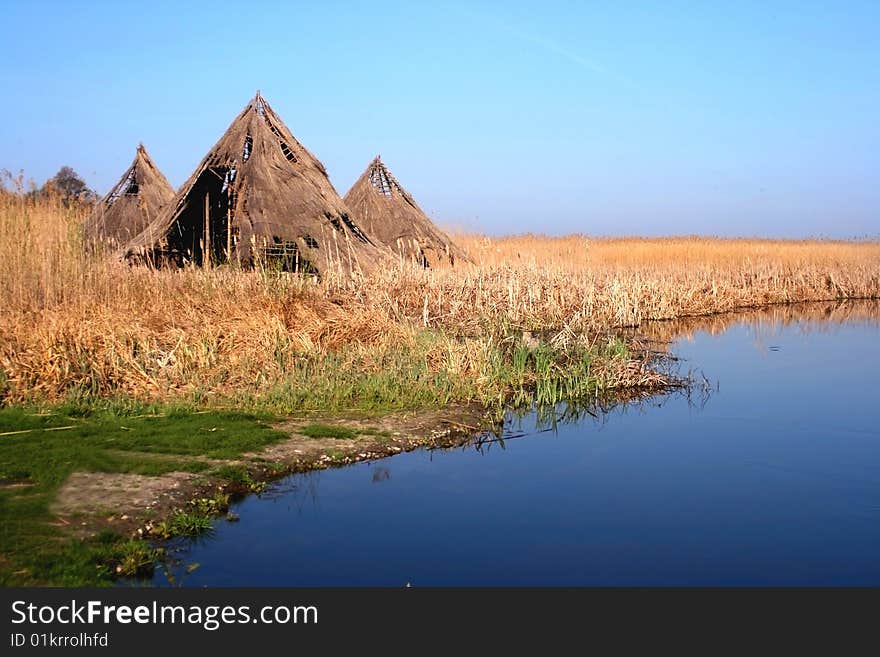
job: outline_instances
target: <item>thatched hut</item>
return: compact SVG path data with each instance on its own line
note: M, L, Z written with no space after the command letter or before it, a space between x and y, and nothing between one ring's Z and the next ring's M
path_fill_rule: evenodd
M344 201L367 234L387 246L401 257L412 260L424 267L430 267L442 262L453 263L469 260L465 253L427 217L414 200L377 156L345 195Z
M390 255L387 249L376 245L357 225L331 183L322 163L300 143L258 92L207 154L164 212L127 245L124 256L132 261L146 260L157 266L193 264L207 266L231 262L246 266L261 263L284 270L318 273L330 267L339 267L345 271L369 269L373 263Z
M93 246L102 244L112 248L119 248L141 232L149 223L158 217L160 213L174 197L175 192L165 177L154 164L144 146L139 144L133 162L110 191L96 206L84 226L84 238L86 243Z

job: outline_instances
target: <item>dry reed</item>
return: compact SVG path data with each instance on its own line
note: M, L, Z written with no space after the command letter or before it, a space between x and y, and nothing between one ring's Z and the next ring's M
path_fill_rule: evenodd
M873 242L778 241L693 238L659 239L592 239L581 236L557 238L532 235L498 238L462 234L456 238L476 265L423 271L403 262L362 277L327 276L320 282L288 275L220 268L212 270L152 271L83 255L80 230L88 210L67 207L54 200L33 201L4 191L0 197L0 398L10 402L32 399L58 399L77 389L96 395L121 393L148 398L166 398L194 393L228 395L238 391L260 392L283 380L292 367L315 355L334 355L333 366L381 372L401 346L410 347L429 372L452 373L489 386L492 345L524 331L553 330L563 335L592 335L653 319L667 319L784 302L880 297L880 244ZM426 329L435 337L425 342Z

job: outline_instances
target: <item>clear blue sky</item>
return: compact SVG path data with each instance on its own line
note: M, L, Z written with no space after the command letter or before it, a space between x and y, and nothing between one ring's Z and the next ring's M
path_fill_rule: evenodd
M851 237L880 235L880 2L555 2L515 3L325 2L145 3L3 1L0 45L0 166L42 182L66 163L103 194L132 159L136 144L142 140L174 186L179 186L258 88L299 139L323 161L341 195L377 152L436 221L492 233L684 234Z

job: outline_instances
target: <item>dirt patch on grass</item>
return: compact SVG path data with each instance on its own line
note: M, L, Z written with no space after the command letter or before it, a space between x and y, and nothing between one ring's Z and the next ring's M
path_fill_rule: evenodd
M70 475L59 491L50 509L56 516L60 524L69 525L77 529L77 533L91 533L100 527L116 524L122 529L143 521L143 519L184 503L193 489L196 476L191 473L175 472L154 476L120 473L77 472Z

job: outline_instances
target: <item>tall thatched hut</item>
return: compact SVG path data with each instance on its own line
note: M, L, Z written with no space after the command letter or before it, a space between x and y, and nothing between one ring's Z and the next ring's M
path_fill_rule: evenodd
M427 217L414 200L377 156L370 164L344 197L344 201L366 233L387 246L398 255L426 267L434 266L441 262L454 263L469 260L465 253Z
M133 162L110 191L96 206L84 226L84 238L87 244L94 245L103 244L115 249L125 244L137 235L152 221L158 217L160 213L174 197L175 192L165 177L151 159L144 146L139 144Z
M132 260L146 260L158 266L190 263L206 266L234 262L247 266L260 262L286 270L318 273L333 266L345 271L369 269L375 262L390 256L388 249L376 245L358 226L331 183L322 163L300 143L258 92L207 154L164 212L127 245L124 256Z

